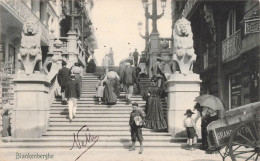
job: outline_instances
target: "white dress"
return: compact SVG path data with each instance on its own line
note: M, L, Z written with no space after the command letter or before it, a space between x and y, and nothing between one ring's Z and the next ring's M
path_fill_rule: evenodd
M102 80L100 80L98 84L96 86L97 90L96 97L101 97L102 99L103 95L105 86L104 85L104 81Z

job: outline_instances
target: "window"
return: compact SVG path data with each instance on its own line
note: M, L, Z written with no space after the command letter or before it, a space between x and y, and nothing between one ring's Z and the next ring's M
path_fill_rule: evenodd
M231 36L236 30L236 22L237 24L236 19L237 13L235 9L232 9L229 14L227 22L227 33L226 31L227 35L226 34L227 38Z
M229 96L230 100L230 104L229 102L231 109L235 108L239 106L241 106L241 88L242 84L241 79L241 73L236 73L238 74L235 74L231 76L230 77L230 82L229 80L230 84L229 90L230 94L229 92L230 98Z

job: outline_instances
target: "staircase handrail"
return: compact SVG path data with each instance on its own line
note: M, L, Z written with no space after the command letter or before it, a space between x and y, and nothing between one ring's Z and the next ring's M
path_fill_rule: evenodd
M78 58L80 62L83 66L83 69L86 65L85 59L86 55L85 49L82 47L82 45L81 41L77 41L77 48L78 54Z

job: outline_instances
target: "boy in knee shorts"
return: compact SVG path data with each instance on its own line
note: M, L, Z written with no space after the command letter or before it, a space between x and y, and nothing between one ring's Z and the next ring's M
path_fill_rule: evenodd
M144 116L142 112L143 111L138 110L138 105L136 102L132 104L133 111L131 112L130 117L129 123L131 135L132 145L129 151L133 151L135 150L135 146L136 138L137 138L140 144L140 149L139 154L142 154L143 150L143 145L142 143L143 139L142 132L142 127Z
M193 113L194 114L189 108L184 115L188 116L184 119L184 125L186 128L187 136L188 138L187 143L186 150L195 150L195 148L193 144L193 140L196 136L195 127L195 122L193 118L191 117Z

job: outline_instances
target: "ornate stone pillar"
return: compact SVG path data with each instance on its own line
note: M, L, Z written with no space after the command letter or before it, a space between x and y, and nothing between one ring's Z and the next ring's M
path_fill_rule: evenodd
M200 95L200 85L201 81L198 74L188 74L190 75L176 74L177 73L170 75L170 79L167 82L168 98L167 107L167 113L168 131L174 137L178 136L178 133L185 130L183 126L183 121L185 117L184 114L185 113L187 109L189 109L193 110L195 103L194 99ZM197 123L197 127L201 126L199 125L201 124ZM199 128L197 128L197 132L200 132Z
M21 45L18 55L18 60L22 63L22 67L20 68L20 72L16 74L13 80L14 84L14 89L15 107L13 111L12 130L13 137L20 137L24 138L28 137L30 138L41 137L43 132L47 131L48 123L50 106L48 93L49 93L49 88L50 82L49 82L46 74L41 74L41 64L42 56L40 43L41 35L39 31L39 24L38 20L31 18L26 20L24 25L22 34Z
M181 136L182 131L187 130L183 126L183 121L185 117L184 114L187 109L193 110L195 103L194 99L200 95L200 85L201 81L198 74L193 73L193 62L195 62L196 58L193 47L193 40L190 22L184 18L183 18L176 21L173 32L174 45L173 48L173 61L177 63L179 67L180 71L170 75L168 82L167 80L168 102L167 114L168 126L168 131L175 137ZM198 122L197 125L196 132L200 133L200 125Z
M13 137L20 138L18 137L27 138L37 138L42 136L42 133L46 132L48 125L50 106L48 102L49 98L49 87L50 83L47 79L46 75L42 74L35 74L29 75L23 74L19 74L13 79L14 85L14 91L15 107L13 111L13 117L12 124L13 122L12 131Z
M74 30L69 30L68 34L67 32L68 36L67 51L68 51L67 60L67 66L68 68L72 67L72 65L76 62L78 62L78 58L77 45L77 32Z
M156 33L151 33L150 36L151 48L150 46L150 51L149 55L150 53L149 66L149 76L151 79L152 75L152 71L151 70L153 62L154 64L157 60L157 58L159 54L159 47L160 43L159 34L158 32Z

